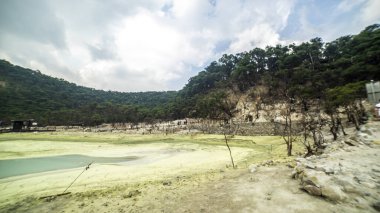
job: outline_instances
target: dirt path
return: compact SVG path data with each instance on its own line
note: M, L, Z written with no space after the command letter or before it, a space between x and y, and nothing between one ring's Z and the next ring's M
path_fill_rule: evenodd
M261 167L254 174L245 170L221 172L216 171L208 174L192 177L180 177L170 180L118 186L107 190L82 193L77 193L67 196L60 197L54 200L37 200L31 197L7 209L7 211L26 212L264 212L334 212L363 212L364 210L347 203L333 203L320 198L309 195L300 189L299 182L288 177L292 170L284 165L279 165L268 167Z
M259 168L259 172L251 173L242 170L237 176L228 177L215 183L210 183L206 185L201 189L191 194L188 199L180 205L176 204L172 206L170 210L178 209L181 212L268 212L315 212L322 207L323 211L319 212L333 212L339 208L333 204L325 201L321 199L317 199L305 193L299 189L299 183L289 178L289 174L291 173L291 169L283 165L281 166L265 167Z

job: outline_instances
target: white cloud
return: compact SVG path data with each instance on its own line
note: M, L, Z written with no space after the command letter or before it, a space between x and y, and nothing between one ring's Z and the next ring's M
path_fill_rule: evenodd
M269 45L270 46L271 46L282 43L284 43L280 41L279 35L276 31L269 26L264 24L259 24L238 34L236 39L237 40L232 43L230 47L230 51L234 53L237 53L255 48L255 47L264 48Z
M353 35L357 34L367 26L380 22L380 13L377 11L380 6L380 0L343 0L341 1L300 1L296 4L296 8L292 12L286 33L287 35L287 40L303 42L315 37L321 37L323 40L328 42L336 39L341 36L348 35ZM283 37L281 33L279 37Z
M378 0L368 0L361 11L361 19L364 23L369 25L370 24L378 23L380 20L380 14L379 10L380 6L380 1Z
M108 81L104 81L96 87L101 88L128 88L129 91L150 90L167 90L169 81L179 79L183 73L189 70L191 66L202 66L212 53L212 48L207 45L201 47L193 45L191 42L197 35L187 34L179 31L174 27L170 25L170 21L162 17L157 13L145 10L142 10L133 16L127 17L114 27L115 31L111 32L114 38L114 49L115 58L103 60L102 62L95 62L96 67L91 64L95 63L91 60L81 71L82 79L91 79L88 84L93 81L99 81L92 76L98 76L100 72L107 76ZM136 79L132 81L127 77L124 84L114 84L121 76L115 76L114 70L118 68L131 75L140 76L139 84L135 85ZM113 81L112 76L115 78Z
M342 1L341 1L337 7L338 11L343 12L347 12L351 10L361 4L367 0L344 0Z
M186 83L188 78L196 74L194 70L198 71L224 53L233 53L285 42L280 33L288 24L289 16L294 13L295 7L301 1L291 0L281 1L241 0L237 1L225 0L125 0L85 0L81 1L69 0L58 0L54 1L36 0L28 6L21 0L2 0L0 4L0 57L20 65L36 69L53 76L61 77L79 84L100 89L124 91L137 91L179 89ZM379 7L379 0L359 0L354 3L344 0L338 7L340 12L348 11L355 12L362 5L361 21L356 21L357 25L378 20L379 16L375 9ZM322 37L331 31L323 23L316 27L306 19L310 18L308 4L303 4L306 8L304 15L305 22L300 21L299 35L309 39L316 34ZM293 37L286 40L295 41L301 37ZM15 11L19 12L15 15L6 11ZM32 29L31 26L36 26L41 30ZM41 8L47 10L41 14Z
M17 56L21 65L39 69L43 72L55 76L62 77L80 84L101 89L107 89L123 91L134 91L180 89L190 76L194 74L194 67L199 71L212 60L216 60L222 53L217 48L221 42L226 45L225 50L232 52L248 50L256 46L262 47L280 42L277 31L285 26L293 1L282 1L282 3L264 4L260 1L232 1L226 0L210 1L198 0L186 1L180 0L142 1L92 1L86 0L80 2L35 0L46 7L53 18L64 21L52 36L48 37L52 42L57 37L66 45L65 49L49 46L42 44L36 46L37 39L25 41L20 37L12 37L9 43L16 43L20 42L26 46L34 46L28 52L20 51L21 46L1 45L0 54L13 62ZM44 29L49 29L53 24L39 21ZM28 9L34 14L38 9L32 7Z

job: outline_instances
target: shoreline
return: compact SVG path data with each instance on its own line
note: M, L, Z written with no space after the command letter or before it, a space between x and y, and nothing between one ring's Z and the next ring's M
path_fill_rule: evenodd
M70 190L71 194L49 199L37 199L41 197L61 193L68 184L59 183L65 179L57 177L65 174L67 182L71 182L83 169L74 169L64 172L47 174L37 177L22 178L14 182L4 183L0 182L0 191L6 185L25 185L39 182L43 176L46 180L56 178L55 189L40 186L25 192L23 198L11 199L18 197L9 195L7 200L0 207L0 211L27 212L222 212L316 212L376 212L373 201L379 194L380 182L370 177L378 175L379 168L377 150L380 150L380 137L379 132L367 134L372 125L380 126L380 124L370 123L360 133L352 129L346 131L351 135L338 138L338 142L328 139L327 154L302 159L310 162L305 164L309 174L313 172L308 166L314 164L326 168L331 165L343 165L343 171L354 171L357 175L362 174L367 176L357 176L366 182L361 187L362 193L344 191L344 199L335 201L328 197L314 196L307 193L298 180L291 177L293 170L300 158L288 158L279 153L285 153L285 146L275 146L273 152L269 152L263 145L282 143L272 137L255 138L237 137L232 139L234 160L238 161L238 169L231 169L227 147L220 144L221 136L202 135L191 138L162 138L156 142L145 143L141 138L129 138L133 143L129 144L124 141L104 144L100 141L82 143L78 142L55 142L56 147L62 154L62 147L75 144L80 151L104 156L123 154L122 146L130 153L141 151L152 153L170 149L178 154L171 156L167 156L142 167L141 165L131 165L126 169L121 166L96 164L82 175ZM345 141L353 135L368 142L352 146ZM53 143L48 141L40 141L36 138L25 143L35 144L39 147L45 143ZM339 173L332 175L328 173L332 181L349 175ZM340 187L343 182L328 182L333 188ZM16 187L8 189L8 193L15 189L22 190ZM359 159L365 163L360 164L354 163ZM112 139L117 140L119 136L114 135ZM112 137L106 134L106 138Z
M22 156L6 156L1 159L15 159L33 157L50 156L68 154L79 154L102 157L131 156L145 156L140 163L136 164L130 163L126 165L115 163L108 164L94 163L89 170L85 172L69 190L73 193L77 193L89 191L104 190L120 185L127 184L134 184L158 181L163 181L174 177L181 176L191 177L225 169L230 162L228 153L226 147L222 146L212 146L180 142L176 143L167 143L131 144L120 144L77 142L25 141L19 141L8 141L0 143L2 150L13 149L17 150L23 147L26 154ZM39 197L61 193L69 184L84 168L74 168L72 169L58 170L0 179L0 191L2 191L2 195L0 199L3 208L6 204L11 204L26 198L31 195ZM233 147L236 162L241 162L249 156L252 150L247 148ZM75 151L69 148L75 146ZM45 147L55 147L51 149Z

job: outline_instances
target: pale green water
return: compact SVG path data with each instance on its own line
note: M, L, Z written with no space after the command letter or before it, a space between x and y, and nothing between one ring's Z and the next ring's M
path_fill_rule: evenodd
M0 178L3 178L21 175L50 171L65 169L76 168L81 167L85 168L90 162L97 163L120 163L140 159L134 156L118 157L97 157L82 155L62 155L60 156L41 157L18 159L0 160Z

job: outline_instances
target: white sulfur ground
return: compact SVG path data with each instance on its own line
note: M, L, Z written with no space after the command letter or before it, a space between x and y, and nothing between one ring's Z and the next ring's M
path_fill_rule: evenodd
M178 175L190 175L196 173L204 172L212 168L222 168L229 164L230 159L226 147L222 146L203 146L195 144L185 143L168 144L162 143L156 143L137 145L118 145L102 143L60 142L15 141L10 142L1 142L0 149L4 152L20 152L24 153L23 158L72 154L79 154L93 156L106 157L138 156L142 158L125 164L104 164L94 163L89 170L85 171L70 189L71 192L80 192L97 189L103 189L119 183L133 183L160 180ZM75 169L59 170L55 171L26 175L0 179L0 203L7 204L31 195L36 196L42 196L60 193L79 175L84 168L77 168ZM233 148L236 161L243 159L249 154L250 150L242 148Z

